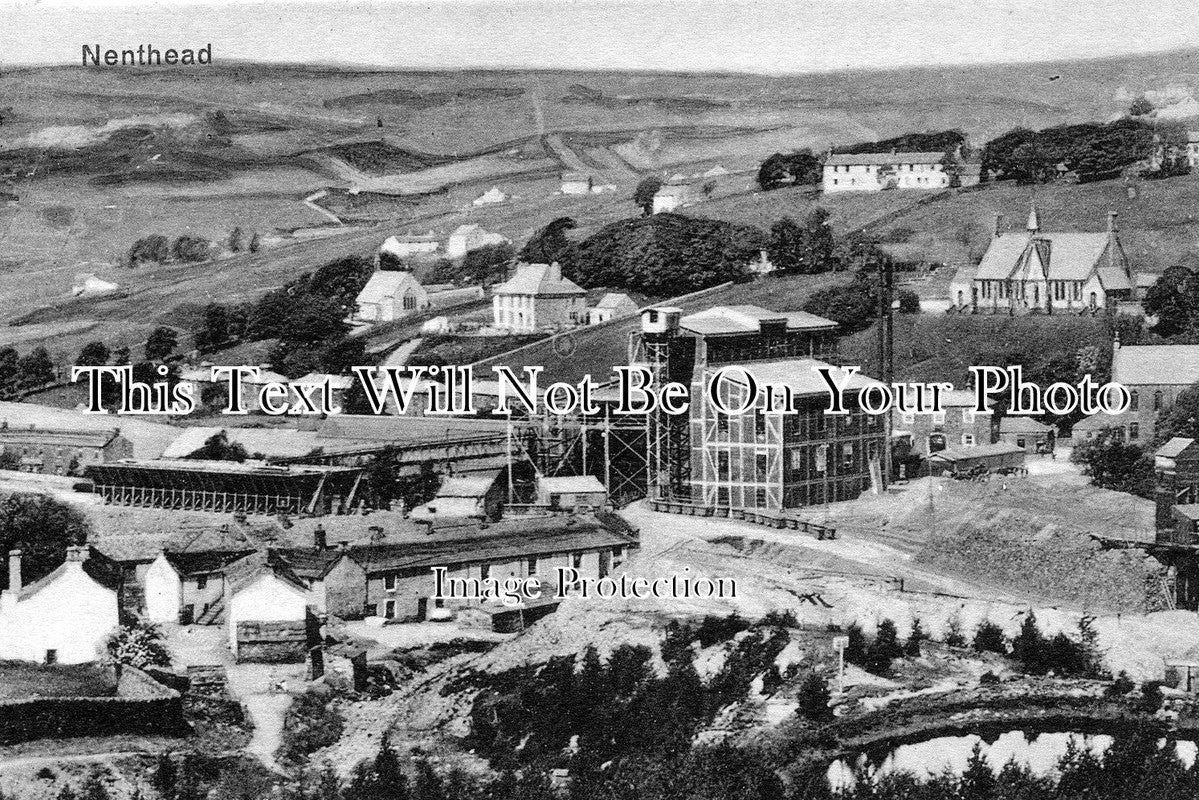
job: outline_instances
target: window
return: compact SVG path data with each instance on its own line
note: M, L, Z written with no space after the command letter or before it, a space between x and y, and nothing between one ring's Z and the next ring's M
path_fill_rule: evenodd
M582 567L583 553L573 553L572 556L572 567L576 570L580 570Z
M1017 437L1016 441L1016 445L1021 448L1026 448L1026 439L1023 437Z
M396 591L396 574L388 574L384 576L384 587L385 591Z
M1139 438L1139 424L1135 422L1131 422L1129 426L1129 438L1134 440Z
M1139 391L1133 390L1130 394L1130 403L1129 410L1133 411L1137 411L1139 408Z
M730 454L726 451L720 451L717 455L717 476L718 480L729 480L730 476Z
M908 412L901 415L902 424L909 425L914 424L915 418L913 413Z
M208 579L206 575L202 575L197 577L196 582L196 590L202 590L206 589Z
M962 446L975 446L975 439L974 435L970 434L962 434L961 440Z
M758 488L755 492L755 507L764 508L767 506L767 492L765 488Z
M716 413L716 428L718 433L727 433L729 429L729 420L728 415L720 413Z
M538 558L535 556L530 556L527 560L527 572L528 576L536 576L538 573Z
M45 655L45 663L48 665L53 665L58 663L58 656L57 649L47 649Z
M850 443L842 444L842 460L843 466L847 468L852 467L854 460L854 446Z
M1160 411L1162 407L1163 395L1160 390L1154 393L1154 402L1153 411Z
M730 492L728 487L719 487L717 491L717 504L721 506L726 507L730 505Z
M764 453L759 453L755 455L755 480L759 482L766 482L768 471L768 455Z
M395 618L397 605L395 600L386 600L384 604L384 617L390 619Z
M946 420L946 411L940 411L932 413L932 419L933 423L937 425L941 425L945 424Z
M766 432L766 419L761 410L755 408L754 415L754 428L756 436L764 436Z

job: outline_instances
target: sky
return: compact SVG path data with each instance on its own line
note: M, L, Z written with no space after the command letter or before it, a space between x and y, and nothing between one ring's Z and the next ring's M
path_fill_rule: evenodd
M83 43L118 49L149 42L159 48L213 46L214 61L243 60L420 69L511 68L731 71L780 74L846 69L1075 59L1199 46L1199 19L1192 0L877 0L587 0L311 0L304 2L254 2L187 0L130 3L117 0L0 0L0 66L80 63Z

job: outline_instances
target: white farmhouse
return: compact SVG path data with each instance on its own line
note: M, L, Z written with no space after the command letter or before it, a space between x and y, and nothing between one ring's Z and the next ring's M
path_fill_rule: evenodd
M570 327L582 324L586 314L585 301L586 291L562 275L560 266L556 262L551 264L520 264L514 277L493 289L493 320L495 327L521 333L531 333L540 329Z
M394 321L428 308L430 304L428 293L411 272L403 271L376 271L356 298L356 310L353 319L360 322L379 323Z
M683 175L674 175L665 182L654 196L652 210L654 214L674 211L691 202L692 198L691 186Z
M304 584L287 569L267 563L268 559L263 553L256 553L230 566L226 578L225 606L229 645L237 661L254 660L302 660L306 642L305 629L308 621L311 596ZM292 657L280 657L275 654L286 654Z
M493 187L482 195L472 201L472 205L477 207L487 205L503 203L508 199L507 195L497 187Z
M446 242L446 255L450 258L461 258L471 251L485 247L509 242L509 240L501 234L487 231L477 224L465 224L460 226L451 233Z
M607 293L596 306L588 310L588 324L595 325L615 319L636 315L638 309L636 303L625 293Z
M79 664L96 661L103 648L106 637L119 626L117 593L97 581L83 570L90 550L82 546L68 548L66 561L47 576L27 586L22 584L21 553L18 549L9 553L9 588L0 593L0 660L18 660L45 663Z
M879 191L889 189L944 189L950 186L950 175L945 168L946 153L940 152L891 152L889 153L831 154L826 157L823 167L822 188L825 193L853 191Z
M422 235L413 235L409 234L398 236L393 235L387 238L379 248L378 255L388 254L398 260L425 254L435 253L441 245L438 238L432 230Z

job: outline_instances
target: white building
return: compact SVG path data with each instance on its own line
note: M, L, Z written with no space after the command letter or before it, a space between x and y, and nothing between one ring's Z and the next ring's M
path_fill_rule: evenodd
M586 292L575 283L562 277L560 265L554 264L520 264L514 277L493 289L493 325L515 332L530 333L540 329L578 326L585 320L586 312L585 304Z
M596 306L588 310L588 324L595 325L615 319L631 316L636 314L638 310L636 303L625 293L607 293Z
M83 568L89 552L87 547L68 548L66 561L47 576L29 585L22 584L21 551L12 551L9 555L9 588L0 594L0 660L17 660L44 663L78 664L96 661L103 650L106 638L119 626L117 594L88 575Z
M311 596L302 582L283 571L267 565L263 554L255 554L238 563L239 570L231 566L226 588L226 621L230 647L237 658L241 659L240 645L246 644L243 636L239 643L239 625L250 623L265 625L276 623L290 623L298 626L307 622Z
M685 177L681 175L676 175L667 180L654 196L652 210L654 214L674 211L691 202L692 197L691 188Z
M944 189L950 186L950 175L945 168L946 154L941 152L892 152L890 153L830 154L825 160L823 167L822 188L825 193L852 191L879 191L889 189Z
M460 226L451 233L446 242L446 255L451 258L463 258L468 252L484 247L508 243L508 239L501 234L487 231L477 224L465 224Z
M607 490L599 479L591 475L577 476L540 477L537 481L537 489L538 503L557 510L566 510L603 508L608 498Z
M438 238L432 230L422 235L405 235L388 237L379 248L379 254L387 254L399 260L419 255L434 253L439 249L440 243Z
M434 499L411 510L411 516L416 519L463 518L498 518L505 488L499 481L500 470L490 471L447 477L439 489Z
M1001 232L1001 220L997 220L995 234L975 273L969 306L974 310L1016 312L1033 310L1094 311L1107 308L1112 301L1132 299L1134 283L1130 263L1119 241L1115 212L1108 213L1108 231L1100 233L1045 233L1041 232L1038 211L1033 206L1024 232Z
M1193 169L1199 166L1199 131L1188 131L1187 135L1186 156L1188 165Z
M475 207L502 203L509 199L507 195L496 187L493 187L471 202Z
M142 580L147 619L155 623L214 624L223 618L226 587L225 570L232 563L246 556L246 552L205 551L189 552L164 552L160 553L148 567Z
M356 310L353 319L361 322L378 323L394 321L428 308L430 304L428 293L411 272L403 271L375 271L356 299Z

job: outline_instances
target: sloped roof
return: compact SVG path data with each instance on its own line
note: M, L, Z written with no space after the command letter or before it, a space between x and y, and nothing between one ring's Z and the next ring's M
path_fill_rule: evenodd
M636 305L629 295L622 293L607 293L601 299L595 307L598 308L617 308L623 305L629 304Z
M1110 415L1103 412L1098 412L1084 418L1073 425L1073 431L1095 431L1122 426L1128 416L1127 414Z
M595 517L543 517L500 522L486 527L475 524L446 529L439 529L435 536L422 541L401 544L353 548L353 557L370 573L507 560L525 557L630 545L633 540L618 533Z
M334 547L321 549L311 548L289 548L270 551L272 564L281 564L295 576L307 581L320 580L348 553L340 548Z
M1184 516L1188 519L1194 521L1199 519L1199 504L1181 504L1173 506L1174 511Z
M1055 280L1086 280L1096 269L1107 265L1100 263L1109 243L1109 233L1048 233L1012 232L993 238L978 267L976 278L980 280L1006 280L1023 265L1034 250L1043 261L1048 261L1048 278ZM1123 287L1112 286L1108 288L1129 288L1128 279L1125 275Z
M1029 417L1023 416L1004 416L1000 421L1000 433L1027 433L1031 432L1040 433L1048 432L1054 430L1052 426L1041 423Z
M908 164L932 164L939 163L945 159L945 152L883 152L885 153L830 154L825 161L825 165L885 165Z
M497 295L571 296L586 295L585 291L572 281L561 276L560 267L555 264L522 264L517 267L517 273L506 282L494 288L493 293Z
M414 287L419 290L420 284L410 272L404 271L380 271L375 272L358 295L356 300L359 304L380 302L400 296L404 287Z
M543 477L538 479L539 487L549 493L606 493L607 490L599 479L591 475L567 476Z
M832 330L839 326L834 321L802 311L776 312L754 305L715 306L681 318L680 327L704 335L759 333L762 321L785 320L788 330L810 329L815 330Z
M1001 442L993 444L983 444L967 447L948 448L929 455L929 460L958 461L990 456L1023 453L1023 449L1013 444Z
M25 443L51 446L103 448L119 435L118 429L104 430L76 430L41 428L30 426L16 427L3 422L0 426L0 445L4 444Z
M291 570L290 566L280 560L271 558L268 552L258 551L231 563L226 567L225 578L231 594L236 594L265 575L273 575L302 592L307 589L302 579Z
M1155 456L1167 458L1175 458L1193 444L1195 440L1190 438L1180 437L1173 437L1154 453Z
M754 377L760 387L766 383L789 386L797 395L828 394L829 390L824 378L816 370L823 367L831 369L830 378L847 392L859 391L871 385L882 385L879 381L855 372L846 382L846 371L840 368L815 359L793 359L778 361L750 362L740 366ZM727 375L730 380L741 383L738 373L734 372Z
M484 472L465 475L457 475L446 478L436 493L436 498L467 498L476 499L484 497L494 485L499 475L500 470L489 470Z
M1199 380L1199 345L1127 345L1114 350L1111 371L1113 382L1128 386L1155 385L1189 385Z
M243 558L254 550L241 549L234 551L190 551L178 552L164 551L167 562L182 575L202 575L221 571L228 565Z

